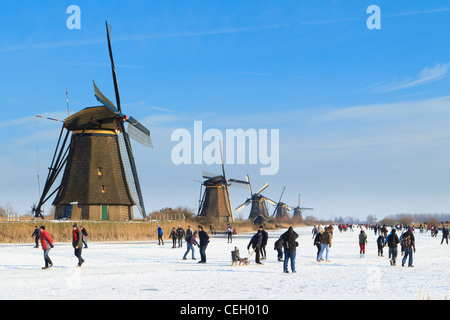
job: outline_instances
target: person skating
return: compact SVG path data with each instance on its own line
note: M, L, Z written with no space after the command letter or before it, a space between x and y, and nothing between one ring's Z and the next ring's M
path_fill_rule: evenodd
M226 234L227 234L227 238L228 242L226 243L232 243L233 228L232 228L230 224L228 224Z
M201 225L199 225L198 228L199 241L200 241L199 249L201 257L201 261L198 262L200 263L206 263L206 250L209 243L209 237L208 235Z
M72 240L72 244L74 249L74 253L75 255L78 259L78 263L77 267L81 267L84 262L85 262L83 258L82 257L83 239L83 235L81 231L78 227L76 223L73 225Z
M178 243L178 247L182 247L182 243L184 238L185 238L185 232L183 228L179 225L178 224L178 228L176 230Z
M261 252L261 259L264 260L266 259L266 247L268 240L269 236L267 232L264 230L262 225L258 228L261 230L262 234Z
M256 265L257 264L262 264L260 260L261 254L261 246L263 238L263 235L261 230L258 230L258 231L251 239L247 247L247 250L249 250L251 246L253 250L254 249L256 257L255 258Z
M192 250L192 260L196 260L195 257L194 245L197 245L198 247L198 244L196 240L197 230L195 230L194 233L188 236L186 236L186 239L187 249L183 257L183 260L187 260L186 257L190 250L191 252Z
M277 258L279 262L283 262L283 243L282 239L278 239L274 244L274 250L278 251L277 252Z
M162 228L158 225L157 224L157 229L158 241L158 245L164 245L163 236L163 232Z
M392 229L391 233L388 238L387 241L388 246L389 250L389 255L391 258L390 262L391 266L396 266L396 260L398 253L398 251L397 246L400 242L395 229Z
M367 243L367 234L366 234L364 229L362 227L360 233L359 238L360 256L362 259L365 255L365 247Z
M444 226L446 227L443 227L442 231L442 235L441 246L443 243L445 238L447 246L448 244L448 239L449 233L448 226Z
M36 225L33 233L31 236L31 237L35 237L35 247L33 248L37 248L39 247L40 231L40 227L39 229Z
M173 227L171 232L169 236L169 239L173 239L172 240L173 245L172 248L176 248L177 242L177 233L175 227Z
M377 239L378 255L379 256L384 257L383 252L383 248L385 245L385 238L383 232L382 235L381 233Z
M324 233L322 234L321 245L321 251L320 251L318 260L319 262L322 261L323 253L325 251L326 251L326 255L325 258L326 262L331 262L329 259L329 251L331 247L332 243L332 239L333 235L332 234L332 230L331 226L327 226L329 227L326 227Z
M322 228L320 231L317 231L314 239L313 246L314 244L317 248L316 260L319 261L319 254L321 250L321 241L322 235L324 231Z
M282 239L284 248L284 256L283 271L284 273L288 273L288 261L290 260L291 269L292 273L296 273L295 266L296 251L298 244L299 243L295 240L298 238L298 234L294 231L292 226L290 226L287 231L283 234L281 235L280 239Z
M415 254L415 238L412 231L412 228L408 228L408 231L403 234L402 244L403 248L404 254L402 261L402 268L405 264L409 256L408 267L413 267L413 251Z
M83 227L85 226L81 226L80 228L83 235L83 240L84 248L88 248L87 240L88 236L87 230Z
M53 266L52 260L50 259L49 254L50 249L54 247L53 244L53 240L49 233L45 231L45 226L41 226L39 229L40 235L41 246L43 250L45 265L42 269L47 269Z

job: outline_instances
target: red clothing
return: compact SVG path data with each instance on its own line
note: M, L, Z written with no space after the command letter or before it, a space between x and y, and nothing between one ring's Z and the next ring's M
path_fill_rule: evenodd
M47 250L48 249L48 245L52 246L53 245L53 241L49 233L44 230L42 230L40 234L40 238L41 244L43 250Z

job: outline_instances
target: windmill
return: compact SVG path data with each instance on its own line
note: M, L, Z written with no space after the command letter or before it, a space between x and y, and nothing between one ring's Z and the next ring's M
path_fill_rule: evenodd
M283 196L285 191L286 187L284 187L282 193L278 202L275 207L274 214L273 212L272 216L275 216L276 219L284 220L289 219L289 215L288 211L291 211L291 207L289 206L285 203L281 202Z
M298 194L298 205L295 209L294 207L294 217L300 217L300 219L303 219L303 211L308 210L313 210L313 208L302 208L301 205L301 196L302 195Z
M55 219L111 220L133 220L133 205L137 206L141 214L145 219L146 213L133 153L129 137L146 146L153 147L150 135L150 131L135 119L122 113L117 77L115 69L110 37L110 27L106 21L106 27L109 53L111 64L116 102L116 106L102 94L94 82L94 89L95 97L103 105L86 108L64 120L47 178L39 203L31 208L36 217L42 217L42 206L56 193L55 199L52 204L56 207ZM61 171L64 171L60 184L54 191L50 191ZM68 139L71 132L71 138L68 144Z
M201 183L200 192L200 196L202 193L202 188L204 185L205 189L203 195L199 202L198 216L213 218L223 222L234 222L234 216L231 204L229 190L229 186L233 186L235 184L247 184L249 182L235 179L227 179L226 177L221 144L222 171L222 175L217 175L203 172L202 177L206 180Z
M238 212L249 205L250 203L252 204L250 214L248 219L252 221L256 224L260 223L268 219L269 219L268 209L267 208L266 201L274 205L278 204L276 202L262 195L261 192L265 190L269 186L268 182L255 193L252 192L252 190L249 176L247 174L246 179L248 183L248 188L250 193L250 197L246 201L236 208L236 212Z

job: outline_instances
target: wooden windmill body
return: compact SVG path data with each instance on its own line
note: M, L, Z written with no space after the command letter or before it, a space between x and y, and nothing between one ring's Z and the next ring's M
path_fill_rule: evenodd
M248 185L250 196L246 201L236 208L236 212L238 212L249 205L251 202L251 208L248 220L249 220L256 224L261 224L269 219L269 215L267 206L266 202L272 203L272 204L276 205L276 202L262 195L261 192L267 188L270 185L267 183L255 193L252 192L249 176L247 174L246 178Z
M293 216L296 217L300 218L300 220L303 220L303 211L308 210L313 210L313 208L305 208L301 207L301 194L298 194L298 206L294 208L294 212Z
M291 212L291 207L289 206L285 203L281 201L285 191L286 187L284 187L282 193L278 202L275 207L275 209L273 215L277 220L286 220L290 218L289 213L290 210Z
M203 173L203 178L206 179L202 184L205 189L199 205L198 216L212 219L216 221L230 223L235 221L229 191L229 186L233 186L235 184L248 184L248 182L235 179L227 179L223 162L222 148L221 150L222 160L222 175L214 175L207 173Z

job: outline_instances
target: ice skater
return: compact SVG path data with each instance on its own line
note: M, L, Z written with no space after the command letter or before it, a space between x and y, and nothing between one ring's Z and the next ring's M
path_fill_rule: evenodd
M84 262L85 262L83 258L82 259L83 239L83 235L81 231L78 227L76 223L73 225L72 240L72 244L74 249L74 253L75 255L78 259L78 263L77 267L81 267Z
M45 265L42 269L47 269L53 266L52 260L50 259L49 254L50 249L54 247L53 244L53 240L49 233L45 231L45 226L41 226L39 229L40 236L41 246L43 250Z

